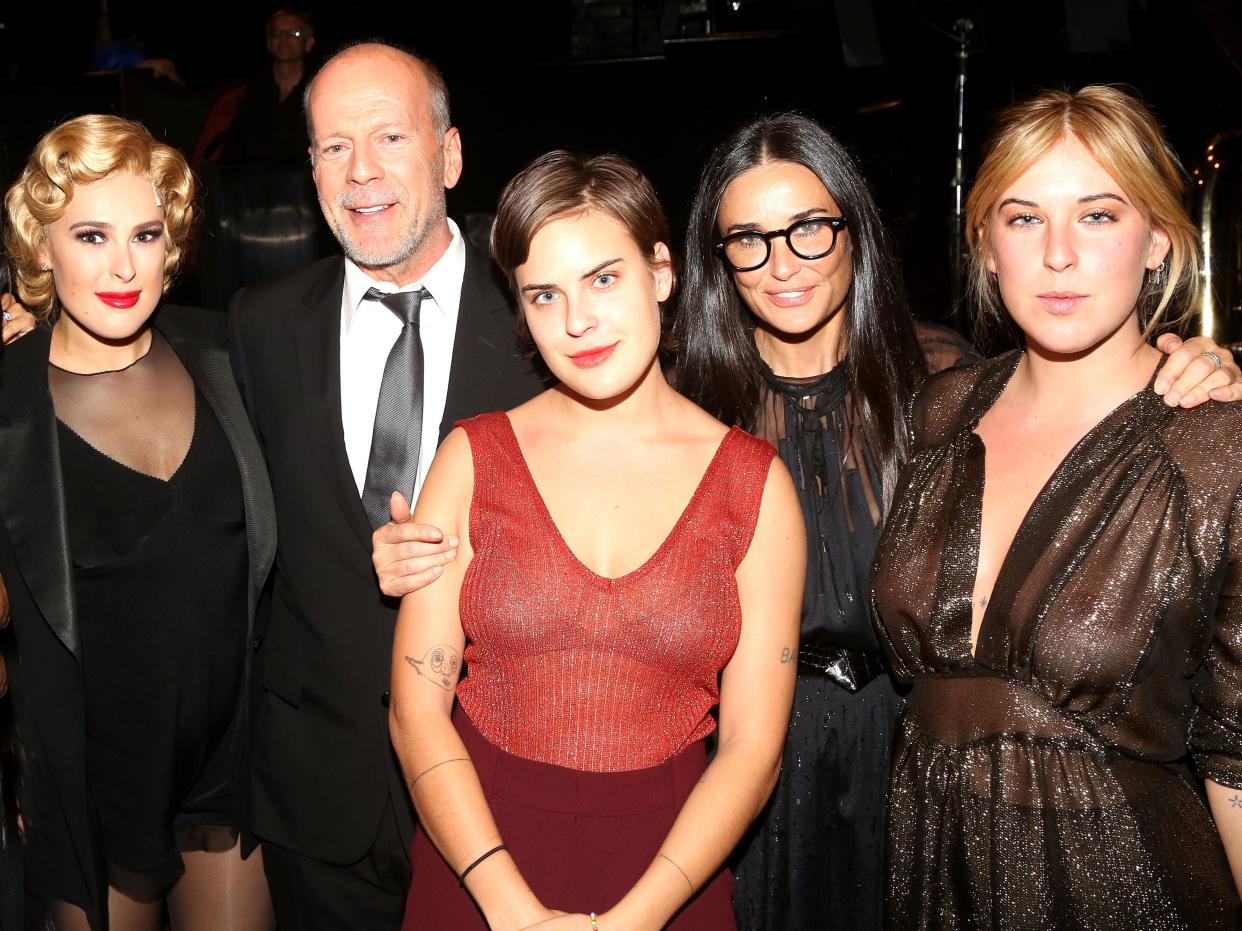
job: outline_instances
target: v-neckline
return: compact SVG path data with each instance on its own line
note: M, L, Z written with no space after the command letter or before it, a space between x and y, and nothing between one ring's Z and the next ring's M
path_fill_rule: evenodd
M1168 357L1162 354L1144 387L1125 398L1079 438L1053 469L1028 506L1014 532L1000 564L973 643L970 638L973 627L975 589L978 577L983 517L983 502L986 479L986 444L976 431L979 423L995 405L1014 376L1025 352L1015 349L1009 369L990 398L980 408L965 429L972 456L977 456L978 476L971 489L978 501L972 529L973 550L965 602L967 606L964 639L967 660L973 665L979 664L978 653L979 646L993 621L997 592L1003 591L1002 582L1006 581L1017 544L1025 538L1031 520L1051 489L1078 460L1085 445L1145 401L1148 395L1160 402L1152 392L1152 386Z
M635 568L619 576L612 577L599 574L584 562L571 548L551 514L544 497L535 480L510 419L507 413L502 413L502 418L515 452L515 457L522 480L529 485L532 496L543 519L564 556L597 584L606 587L612 587L640 577L656 564L678 535L682 527L696 508L698 502L710 485L709 480L716 470L726 447L738 428L731 426L721 440L688 501L681 511L675 523L652 554Z
M198 437L200 423L199 394L196 388L194 392L193 419L190 439L179 462L167 478L144 471L104 451L64 421L57 417L57 422L67 433L99 458L126 472L164 487L171 487L185 469L195 442Z

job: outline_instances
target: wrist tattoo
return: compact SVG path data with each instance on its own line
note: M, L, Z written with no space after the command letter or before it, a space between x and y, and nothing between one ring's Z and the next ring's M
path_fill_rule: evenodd
M1242 808L1242 796L1235 794L1230 800L1231 807Z
M419 675L446 691L453 691L456 677L460 667L460 658L456 650L447 645L437 645L430 648L421 660L407 655L403 658Z
M684 870L676 862L666 855L662 853L658 853L657 856L665 860L674 866L686 882L693 896L695 889L693 884Z
M452 758L444 760L425 769L420 773L409 783L408 788L412 792L415 784L431 771L449 763L464 761L468 762L471 760L467 757L461 758Z
M781 664L787 664L793 662L796 658L796 652L790 647L787 646L782 648L780 659Z

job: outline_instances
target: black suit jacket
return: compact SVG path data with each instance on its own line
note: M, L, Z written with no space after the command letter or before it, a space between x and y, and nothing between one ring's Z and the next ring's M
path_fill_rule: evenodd
M252 828L257 837L328 863L353 864L369 850L389 799L407 843L413 828L412 814L390 743L387 708L396 601L381 596L371 562L371 529L348 462L343 435L340 388L339 341L344 259L334 256L275 283L243 290L234 298L229 318L235 374L269 464L281 537L271 587L260 610L253 717ZM491 275L491 263L468 246L441 440L459 418L515 406L544 387L517 343L512 309Z
M41 893L82 905L96 928L105 926L107 877L87 798L84 752L84 704L78 626L55 415L46 377L51 333L42 327L5 349L0 357L0 567L11 601L12 636L6 640L5 654L13 701L20 776L19 799L28 835L24 855L13 830L0 835L5 844L4 868L9 876L24 865L29 882ZM153 325L166 338L216 416L234 452L242 482L250 565L248 590L251 624L276 549L275 513L262 456L231 374L222 320L210 311L162 304ZM12 910L6 888L5 907Z

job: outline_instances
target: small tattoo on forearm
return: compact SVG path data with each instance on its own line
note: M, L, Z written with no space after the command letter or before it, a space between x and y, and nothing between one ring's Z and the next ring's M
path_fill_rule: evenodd
M408 788L412 793L415 784L430 772L442 766L452 762L471 761L467 756L462 758L452 758L444 760L425 769L414 778L409 784Z
M669 857L661 853L657 854L657 856L665 860L674 866L686 882L692 895L695 891L694 885L690 880L684 869Z
M445 645L437 645L430 648L421 660L405 655L404 660L421 676L446 691L453 691L460 664L459 654L452 647Z
M781 664L787 664L793 662L796 658L796 652L790 647L787 646L782 649L780 660Z
M986 609L989 603L989 599L986 595L980 598L980 607Z
M1234 795L1230 800L1231 807L1242 808L1242 796Z

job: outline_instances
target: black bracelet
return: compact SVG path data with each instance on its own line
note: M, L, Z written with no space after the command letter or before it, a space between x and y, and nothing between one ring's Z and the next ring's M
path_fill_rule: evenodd
M464 888L465 880L469 873L485 860L497 852L507 849L506 845L502 843L484 853L464 869L459 877L459 886Z

